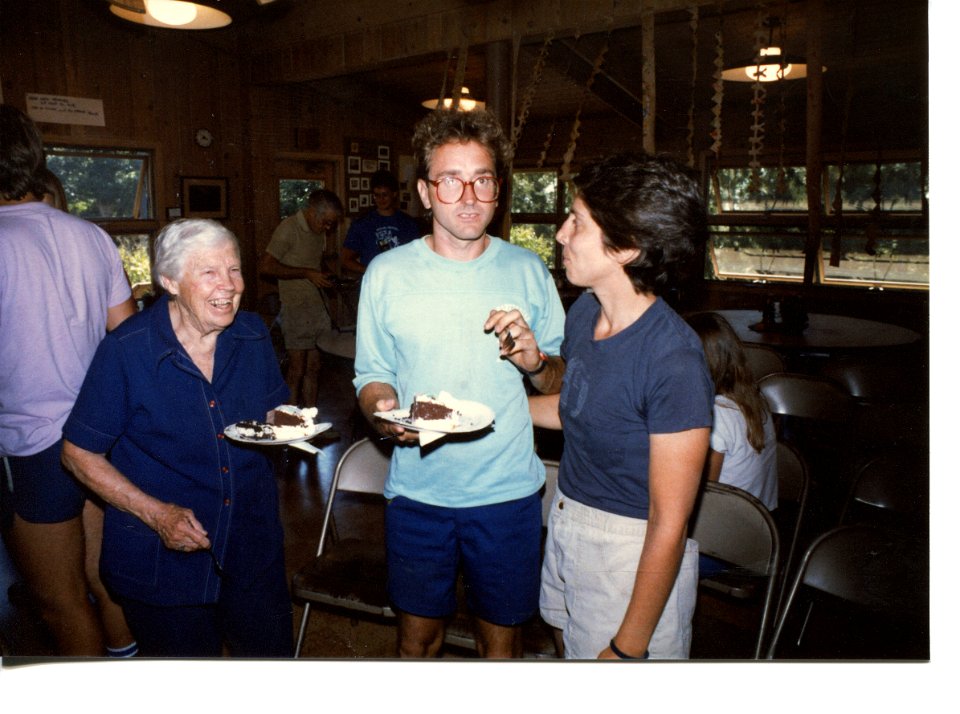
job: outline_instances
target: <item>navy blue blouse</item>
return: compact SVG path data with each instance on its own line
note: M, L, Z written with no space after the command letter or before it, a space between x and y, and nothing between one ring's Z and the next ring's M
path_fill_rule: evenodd
M265 326L256 314L239 312L234 323L218 336L212 384L200 373L176 338L169 317L168 298L162 298L149 309L128 319L101 342L64 430L64 438L93 453L105 453L116 468L142 491L163 501L190 508L205 529L225 575L240 584L255 579L283 555L283 537L275 479L263 449L232 442L224 436L224 427L243 419L263 419L268 411L290 398ZM121 596L159 605L189 605L216 602L221 581L207 552L183 553L166 548L157 533L133 515L108 506L105 516L101 571L105 583Z

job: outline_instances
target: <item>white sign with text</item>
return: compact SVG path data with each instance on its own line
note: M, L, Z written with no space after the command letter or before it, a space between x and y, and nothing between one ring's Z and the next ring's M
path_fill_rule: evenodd
M26 95L27 113L34 121L39 122L95 126L105 126L104 112L102 100L97 99L41 94L28 94Z

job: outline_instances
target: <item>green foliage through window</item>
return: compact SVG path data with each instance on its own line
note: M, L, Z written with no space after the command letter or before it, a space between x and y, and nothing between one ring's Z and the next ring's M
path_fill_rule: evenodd
M552 267L554 259L556 227L551 224L520 224L511 226L510 242L530 250L537 254L548 267Z
M147 219L153 218L150 155L147 151L90 149L55 146L47 149L47 166L60 179L66 194L69 211L75 215L94 221L100 220Z
M113 239L119 250L123 264L130 282L134 286L151 282L151 263L149 249L149 234L125 234L123 235L114 235Z
M929 236L925 218L927 190L921 162L844 163L842 174L839 164L827 162L824 167L821 247L808 255L805 250L808 215L805 167L763 168L756 174L748 168L720 168L711 179L708 207L713 215L707 277L715 279L800 281L812 262L814 281L876 287L929 287ZM837 205L838 191L843 205Z
M556 257L556 232L563 219L563 215L559 210L558 201L562 193L558 175L555 170L518 170L513 172L511 179L511 207L512 221L510 241L531 250L539 255L548 268L554 268Z
M556 212L558 184L558 179L556 171L515 171L512 175L511 213L542 213L552 214Z
M309 196L314 190L325 188L324 181L292 179L279 179L280 218L282 219L294 214L306 205Z

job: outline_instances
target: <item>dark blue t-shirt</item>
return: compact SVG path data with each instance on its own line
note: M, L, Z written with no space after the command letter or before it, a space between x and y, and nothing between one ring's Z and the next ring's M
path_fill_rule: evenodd
M374 209L352 223L343 246L356 252L360 263L366 266L380 253L410 242L420 237L420 230L414 219L399 210L388 216L382 216Z
M224 427L243 419L263 420L267 412L289 398L266 327L256 314L241 312L217 340L212 384L197 369L176 338L169 317L168 300L165 296L145 311L129 318L101 342L64 430L64 438L93 453L109 453L110 462L140 490L163 501L191 509L205 530L224 572L239 585L253 581L283 557L283 537L275 479L264 449L233 442L224 435ZM157 605L189 605L214 602L219 598L220 579L207 552L182 553L166 548L156 532L133 515L108 506L105 513L101 568L105 583L120 595Z
M598 341L592 338L601 307L592 292L581 295L568 312L562 354L567 364L560 400L560 414L563 422L564 448L559 473L559 487L566 495L589 506L618 515L647 519L649 506L649 436L712 426L714 389L699 339L690 326L659 297L634 324L612 337Z

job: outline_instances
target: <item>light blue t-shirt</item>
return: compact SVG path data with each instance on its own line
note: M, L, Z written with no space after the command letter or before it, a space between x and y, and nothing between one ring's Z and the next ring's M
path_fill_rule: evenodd
M408 406L415 395L448 392L456 398L481 402L495 411L494 428L475 437L449 437L424 448L417 446L395 448L385 493L388 498L400 495L425 503L450 507L473 507L528 497L543 485L545 469L533 450L533 433L522 373L510 362L500 358L498 338L482 329L492 309L505 305L518 305L532 328L542 352L558 355L563 335L564 312L553 279L543 263L534 253L493 237L484 253L473 261L462 262L440 257L421 238L377 257L363 277L358 318L355 386L358 393L368 383L383 382L396 388L400 407Z

